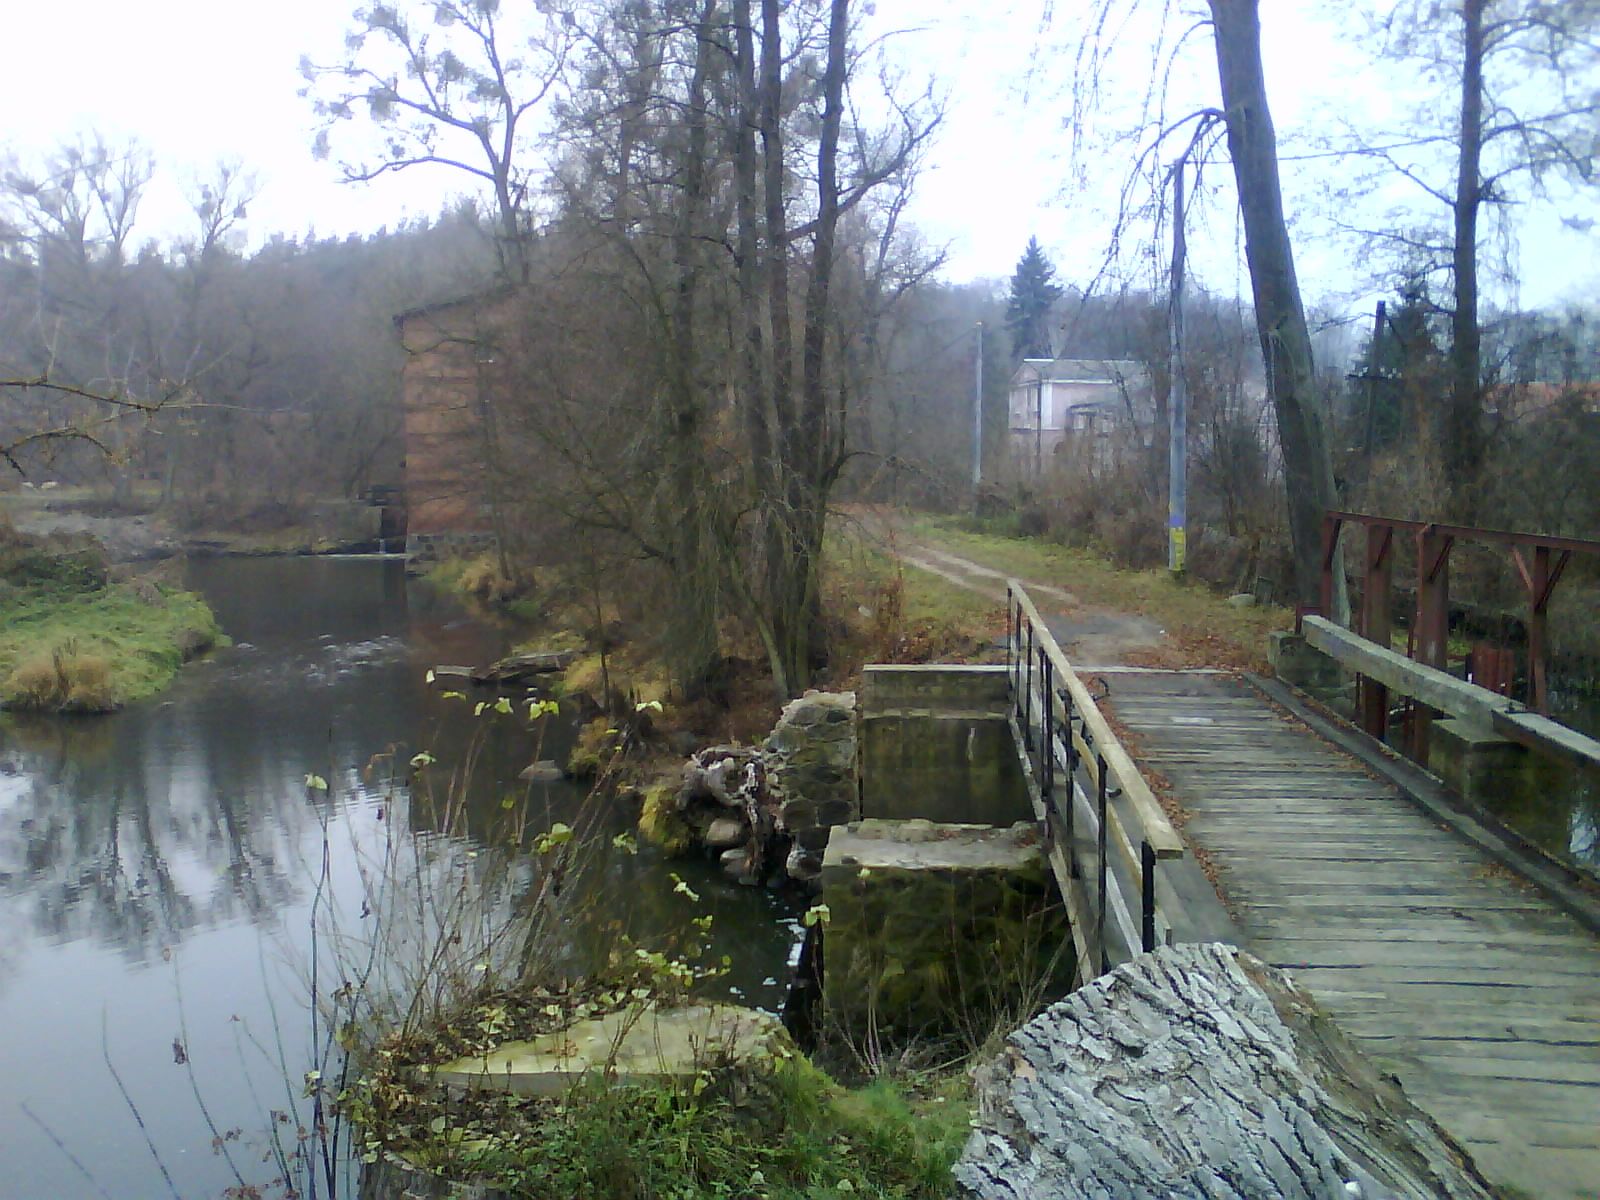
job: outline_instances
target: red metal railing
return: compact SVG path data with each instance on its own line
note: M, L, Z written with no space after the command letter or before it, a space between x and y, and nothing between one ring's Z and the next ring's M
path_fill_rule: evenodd
M1324 516L1321 612L1332 614L1335 558L1344 526L1357 524L1365 528L1362 601L1355 628L1364 637L1388 648L1392 634L1394 545L1397 534L1410 535L1416 543L1416 598L1407 653L1415 660L1440 669L1446 669L1450 611L1449 584L1451 550L1462 541L1507 547L1527 598L1527 704L1540 713L1548 713L1548 613L1551 596L1574 554L1600 555L1600 541L1427 522L1332 510ZM1358 718L1365 731L1382 740L1387 730L1389 703L1386 687L1368 678L1358 677ZM1505 651L1494 647L1474 647L1480 685L1509 696L1515 667ZM1425 760L1431 711L1419 706L1413 714L1407 750L1414 757Z

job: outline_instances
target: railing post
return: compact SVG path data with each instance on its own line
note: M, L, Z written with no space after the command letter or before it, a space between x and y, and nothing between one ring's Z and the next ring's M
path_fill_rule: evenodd
M1027 623L1027 645L1025 657L1025 674L1023 694L1023 732L1025 749L1031 750L1033 746L1032 709L1032 691L1033 663L1036 641L1033 623L1030 619Z
M1449 557L1455 535L1442 532L1430 525L1418 531L1418 569L1416 639L1417 661L1444 671L1448 664L1449 590ZM1409 752L1414 760L1426 766L1432 711L1420 704L1415 709Z
M1571 556L1571 551L1563 550L1552 567L1550 546L1537 546L1534 552L1534 566L1530 578L1525 579L1530 601L1530 614L1527 628L1529 693L1527 702L1539 713L1548 713L1548 678L1546 645L1548 604L1555 585L1559 580Z
M1334 578L1334 565L1343 519L1328 512L1323 519L1321 573L1319 594L1322 616L1332 619L1333 614Z
M1022 670L1021 657L1021 609L1020 600L1015 598L1009 585L1007 589L1008 603L1008 663L1013 704L1015 716L1020 720L1023 711L1021 685Z
M1141 839L1142 948L1147 954L1156 948L1155 904L1155 885L1156 855L1148 839Z
M1110 968L1105 938L1107 895L1107 777L1106 764L1103 755L1096 755L1096 762L1098 822L1097 841L1097 889L1096 940L1099 957L1099 974L1104 974Z
M1070 692L1063 692L1062 698L1064 703L1066 756L1065 771L1066 789L1065 822L1068 850L1067 857L1071 878L1078 878L1080 873L1076 854L1075 823L1077 751L1074 739L1074 703Z
M1391 597L1393 525L1368 525L1366 529L1366 551L1360 631L1362 636L1386 648L1390 646L1392 621ZM1384 739L1387 727L1388 693L1385 685L1362 675L1359 680L1361 723L1366 732L1380 741Z
M1048 822L1052 798L1054 767L1054 716L1053 665L1048 655L1041 653L1041 692L1043 700L1043 712L1042 723L1043 731L1040 769L1041 795L1046 811L1046 818Z

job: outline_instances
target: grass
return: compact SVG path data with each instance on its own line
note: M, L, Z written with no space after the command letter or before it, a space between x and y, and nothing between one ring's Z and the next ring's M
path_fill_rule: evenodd
M187 659L214 644L221 635L212 612L200 597L189 592L162 590L154 594L123 584L99 584L28 577L4 584L4 602L0 604L0 706L34 710L100 712L152 695L164 688Z
M822 589L825 614L833 630L833 676L841 684L850 680L866 662L913 663L936 661L965 661L981 654L1004 627L1004 606L963 586L914 568L907 569L879 543L849 523L837 520L830 528L824 550Z
M1069 590L1083 605L1138 614L1157 622L1168 633L1168 646L1138 655L1139 665L1182 667L1207 666L1264 671L1269 633L1292 626L1292 611L1276 606L1232 607L1223 597L1198 581L1177 582L1165 569L1121 570L1092 551L1066 547L1037 538L1013 536L973 527L969 520L928 516L907 518L903 526L909 534L1022 580L1044 582Z
M624 1082L592 1073L554 1097L522 1097L485 1090L454 1096L425 1081L415 1068L423 1063L485 1052L491 1043L560 1027L577 1015L633 1004L642 990L625 979L614 991L592 984L567 991L532 990L479 998L446 1023L444 1036L422 1031L381 1044L372 1070L347 1095L368 1160L386 1154L451 1180L472 1180L527 1200L695 1200L740 1197L785 1200L844 1197L920 1200L949 1195L949 1172L969 1129L961 1072L878 1080L858 1089L843 1088L783 1041L772 1059L734 1068L709 1060L701 1070L679 1078Z
M761 1197L767 1200L831 1200L844 1197L931 1198L949 1195L949 1172L967 1132L967 1112L958 1104L935 1105L883 1080L859 1091L844 1091L812 1066L796 1061L779 1065L771 1075L736 1095L716 1085L700 1090L704 1074L684 1083L615 1088L592 1080L545 1108L528 1136L481 1153L475 1165L517 1197L532 1200L583 1198L621 1200Z

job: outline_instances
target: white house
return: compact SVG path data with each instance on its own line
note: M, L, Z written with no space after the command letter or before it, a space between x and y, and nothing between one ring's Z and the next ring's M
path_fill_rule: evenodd
M1039 475L1047 470L1065 441L1084 447L1092 462L1104 462L1110 455L1109 441L1118 433L1133 431L1143 436L1154 416L1150 373L1145 365L1132 360L1051 359L1024 359L1012 376L1009 392L1009 419L1013 463L1020 476Z

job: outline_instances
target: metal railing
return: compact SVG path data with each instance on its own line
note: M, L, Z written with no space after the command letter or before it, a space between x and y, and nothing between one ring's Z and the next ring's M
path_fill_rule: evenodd
M1033 806L1046 840L1046 848L1066 902L1083 978L1095 976L1131 956L1171 942L1177 897L1161 878L1160 863L1184 857L1184 844L1098 706L1086 683L1078 676L1020 583L1009 581L1007 588L1007 660L1013 701L1012 728Z
M1364 527L1365 541L1361 557L1362 605L1354 617L1354 630L1368 640L1388 649L1392 632L1394 547L1398 535L1415 539L1416 579L1408 657L1436 669L1447 670L1451 607L1450 588L1450 552L1460 541L1499 547L1508 551L1526 596L1526 705L1541 714L1548 714L1547 624L1550 599L1574 553L1600 556L1600 541L1430 522L1332 510L1324 517L1320 616L1332 617L1335 582L1334 565L1343 530L1353 526ZM1358 720L1365 731L1382 741L1386 735L1391 705L1387 686L1364 674L1358 678ZM1427 763L1431 709L1413 704L1409 711L1405 750L1415 760ZM1493 648L1486 677L1474 680L1491 690L1509 696L1514 669L1501 648Z

